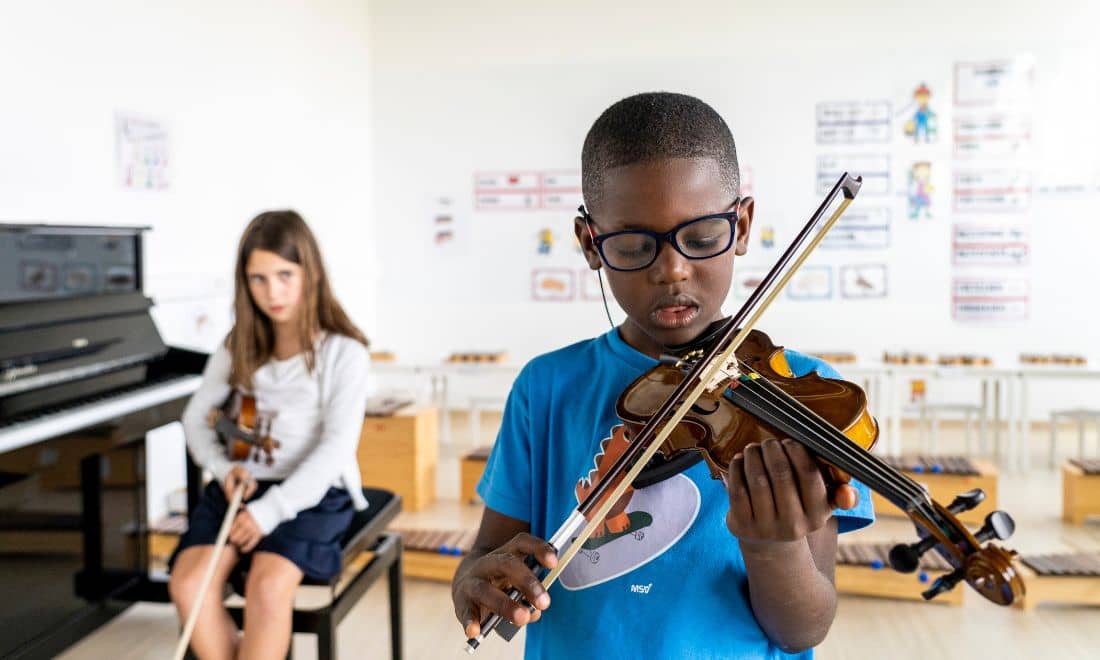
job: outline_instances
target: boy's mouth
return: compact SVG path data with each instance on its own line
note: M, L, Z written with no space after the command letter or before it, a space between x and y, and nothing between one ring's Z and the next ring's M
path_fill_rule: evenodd
M666 329L679 329L689 325L698 317L700 307L695 301L685 297L677 296L675 300L662 301L655 307L652 317L657 326Z

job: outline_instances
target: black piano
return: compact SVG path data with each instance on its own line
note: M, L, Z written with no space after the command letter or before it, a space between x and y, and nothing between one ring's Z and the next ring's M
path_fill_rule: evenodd
M0 595L0 657L50 658L138 600L164 600L165 585L148 577L144 436L148 431L178 420L189 396L197 389L207 355L165 346L149 312L153 302L142 293L142 228L56 226L0 224Z

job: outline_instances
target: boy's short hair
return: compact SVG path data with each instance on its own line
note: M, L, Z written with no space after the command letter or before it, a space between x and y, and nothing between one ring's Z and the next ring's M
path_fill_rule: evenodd
M650 92L627 97L612 105L599 116L587 134L582 149L582 186L584 198L590 208L599 203L604 173L613 168L651 160L679 158L711 158L717 162L732 199L739 193L739 171L734 140L727 124L713 108L695 97L669 92Z

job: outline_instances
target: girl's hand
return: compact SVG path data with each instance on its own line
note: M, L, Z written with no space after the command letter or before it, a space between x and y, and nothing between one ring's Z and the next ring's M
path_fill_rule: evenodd
M247 500L255 493L257 486L256 482L249 471L245 467L235 464L227 474L223 483L223 487L227 501L231 501L235 490L239 483L246 483L243 500Z
M242 553L250 552L264 536L255 520L247 510L240 510L231 526L228 537L229 541Z
M858 501L858 492L850 485L838 485L831 502L818 464L801 444L791 440L779 441L770 439L761 444L752 443L731 461L727 486L730 504L726 527L744 545L794 542L824 527L832 515L833 508L852 509Z
M520 533L502 546L478 559L453 587L453 600L456 616L464 628L467 638L475 638L481 633L480 622L488 615L495 612L518 627L537 620L550 604L550 597L535 574L524 562L528 554L548 569L557 565L557 557L553 547L543 540L526 533ZM507 594L513 586L536 608L532 614L522 605L510 599Z

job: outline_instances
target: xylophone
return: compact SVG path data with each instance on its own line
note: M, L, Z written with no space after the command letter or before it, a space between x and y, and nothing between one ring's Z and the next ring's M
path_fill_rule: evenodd
M935 579L952 571L952 567L937 553L929 552L920 557L919 571L915 575L895 572L889 568L889 553L896 543L840 543L837 548L836 586L838 593L899 599L925 601L921 594ZM963 590L951 590L935 598L931 602L962 605Z
M991 366L993 362L990 357L970 354L944 354L937 357L937 363L942 366Z
M1022 364L1039 364L1041 365L1050 364L1080 366L1088 365L1086 356L1067 354L1039 354L1021 353L1018 360Z
M883 352L882 362L886 364L899 364L906 365L911 364L924 365L930 363L927 355L920 353L911 353L907 351L898 354Z
M1072 459L1062 467L1063 507L1063 520L1073 525L1082 525L1087 517L1100 515L1100 459Z
M401 536L404 548L403 571L405 576L450 582L463 556L470 550L476 537L476 530L423 529L395 529Z
M843 352L815 351L807 354L815 356L833 365L846 364L855 364L857 360L856 354L849 352Z
M1100 552L1086 553L1070 553L1023 556L1020 561L1022 572L1028 589L1024 598L1016 603L1017 607L1030 610L1043 602L1083 605L1100 605Z
M934 498L950 500L955 494L976 488L982 489L986 495L986 499L973 509L959 514L959 519L966 523L982 524L986 515L997 508L997 470L992 464L982 461L973 461L963 456L951 455L905 455L901 456L882 456L882 460L899 470L905 472L928 489ZM882 516L904 516L905 514L876 493L871 492L876 514Z
M500 351L494 352L457 352L450 354L446 361L450 363L503 363L507 361L508 357L507 352Z

